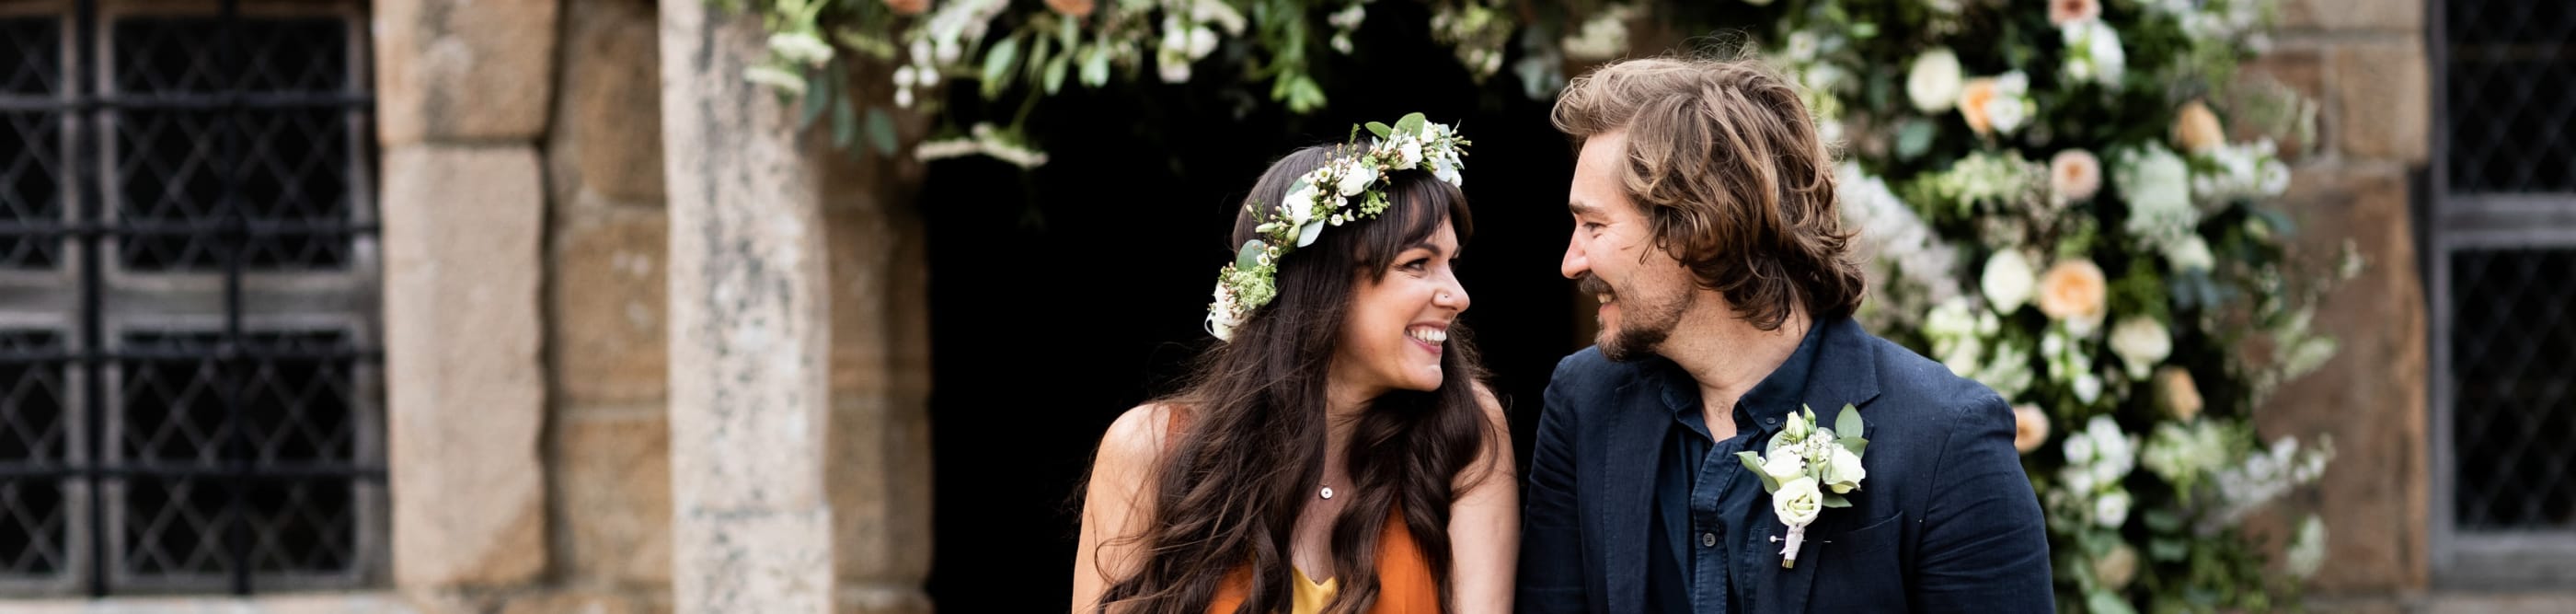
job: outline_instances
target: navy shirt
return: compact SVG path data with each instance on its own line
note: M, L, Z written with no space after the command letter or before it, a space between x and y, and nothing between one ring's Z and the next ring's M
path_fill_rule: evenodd
M1743 611L1740 586L1751 585L1735 577L1730 561L1743 560L1741 549L1763 547L1769 542L1752 527L1767 527L1768 500L1759 480L1735 456L1741 451L1760 453L1772 434L1757 425L1752 415L1780 415L1798 411L1823 326L1812 327L1790 357L1738 400L1731 412L1736 435L1718 442L1706 424L1698 383L1685 371L1665 360L1651 371L1662 389L1659 396L1673 417L1665 436L1655 475L1655 525L1650 531L1646 586L1648 602L1655 612L1715 614Z

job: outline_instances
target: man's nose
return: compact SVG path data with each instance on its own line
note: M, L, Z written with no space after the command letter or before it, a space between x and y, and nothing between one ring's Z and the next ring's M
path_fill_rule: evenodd
M1568 246L1560 264L1560 274L1569 279L1578 279L1589 270L1588 257L1580 242L1569 236Z

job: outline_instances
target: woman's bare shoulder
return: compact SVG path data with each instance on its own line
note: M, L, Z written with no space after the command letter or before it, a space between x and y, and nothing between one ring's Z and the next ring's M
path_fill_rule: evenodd
M1103 436L1095 462L1095 474L1113 471L1123 475L1141 476L1143 469L1153 466L1160 458L1171 436L1174 414L1180 408L1168 403L1146 403L1125 411L1111 425Z

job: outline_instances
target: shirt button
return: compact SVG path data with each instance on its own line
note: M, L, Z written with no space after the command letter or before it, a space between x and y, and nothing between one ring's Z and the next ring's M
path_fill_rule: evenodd
M1713 547L1717 541L1717 537L1712 533L1703 533L1701 537L1701 542L1704 547Z

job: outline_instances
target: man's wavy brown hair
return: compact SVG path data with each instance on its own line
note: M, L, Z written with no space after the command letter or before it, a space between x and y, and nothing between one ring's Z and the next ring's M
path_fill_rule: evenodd
M1627 140L1621 183L1626 195L1648 219L1656 247L1690 268L1700 286L1720 292L1744 320L1763 330L1777 330L1801 303L1814 320L1844 317L1857 308L1865 293L1864 273L1848 247L1853 233L1843 228L1838 211L1833 161L1793 83L1754 59L1646 58L1614 63L1572 80L1551 111L1554 125L1580 142L1624 129Z

